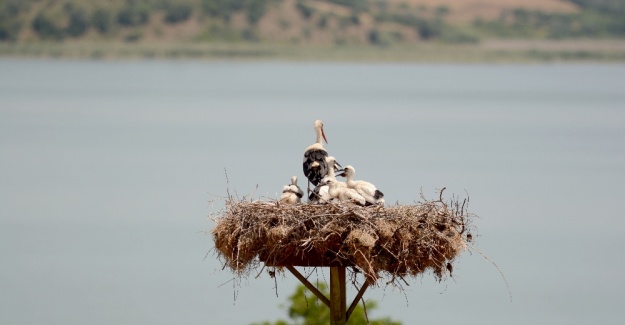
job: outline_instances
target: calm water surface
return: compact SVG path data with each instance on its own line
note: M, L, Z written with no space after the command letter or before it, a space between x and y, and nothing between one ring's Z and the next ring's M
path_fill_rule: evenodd
M454 278L438 284L430 274L412 280L403 292L382 283L364 296L378 301L380 306L370 317L389 315L405 324L589 324L622 324L625 319L622 294L625 290L624 222L621 204L625 188L625 65L451 65L189 62L0 61L0 324L240 324L286 317L280 306L294 290L296 282L289 274L274 281L265 274L236 283L213 254L210 232L214 225L206 216L219 210L228 185L232 193L272 199L293 174L302 178L301 159L304 148L314 141L313 120L324 119L330 154L358 169L358 178L370 180L383 190L389 203L411 204L423 193L432 199L443 186L448 194L470 195L470 210L481 217L474 221L479 230L476 246L498 264L510 286L513 302L497 269L477 253L466 253L455 263ZM329 276L320 272L311 278L325 282Z

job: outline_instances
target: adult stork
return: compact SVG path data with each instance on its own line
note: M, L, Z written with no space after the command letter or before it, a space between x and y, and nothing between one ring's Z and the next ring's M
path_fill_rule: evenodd
M316 133L316 142L306 148L303 161L303 171L309 182L316 186L320 183L323 178L328 174L328 166L325 158L328 156L327 151L323 148L322 139L328 144L323 128L323 122L317 119L314 123L314 129ZM308 186L308 192L310 192L310 186Z
M328 173L309 195L309 202L313 204L325 203L329 202L332 198L329 193L329 185L324 185L325 180L330 179L336 180L335 170L340 170L341 165L337 163L335 158L331 156L326 157L326 161L328 168ZM337 187L346 187L346 183L342 182L337 182Z
M283 186L283 193L279 201L286 204L291 204L300 203L303 195L303 191L299 187L297 184L297 177L292 175L291 180L291 184Z
M372 183L360 180L354 182L353 177L355 174L355 168L351 166L345 166L343 173L337 176L344 176L346 179L346 184L348 188L353 189L361 195L366 201L367 205L384 205L385 202L383 197L383 193L376 188Z

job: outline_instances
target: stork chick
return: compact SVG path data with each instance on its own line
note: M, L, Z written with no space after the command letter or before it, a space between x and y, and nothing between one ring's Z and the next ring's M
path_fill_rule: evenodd
M282 195L279 202L286 204L291 204L300 203L303 195L303 191L299 187L297 184L297 177L292 175L291 180L291 184L287 185L283 187Z
M368 205L384 205L385 202L383 193L376 188L372 183L360 180L356 181L353 180L353 176L355 175L355 168L351 166L345 166L343 173L337 176L344 176L346 179L346 183L347 187L354 190L363 197L366 201Z

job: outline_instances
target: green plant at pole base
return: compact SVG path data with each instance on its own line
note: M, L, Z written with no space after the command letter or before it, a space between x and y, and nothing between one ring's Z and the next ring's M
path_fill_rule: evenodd
M317 298L312 292L308 291L304 285L299 285L296 289L295 293L288 298L290 305L280 307L286 308L288 312L289 320L280 319L274 322L265 321L265 322L250 324L253 325L307 325L330 324L330 309ZM361 302L352 313L347 323L350 325L367 324L367 317ZM401 322L393 320L389 317L375 319L369 318L368 324L373 325L401 325ZM368 315L378 307L375 301L370 300L366 302L366 309ZM329 296L329 288L323 283L318 285L318 290L326 296Z

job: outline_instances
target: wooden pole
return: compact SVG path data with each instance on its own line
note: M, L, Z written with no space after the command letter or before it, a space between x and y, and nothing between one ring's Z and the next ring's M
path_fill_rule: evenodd
M330 305L331 325L345 325L347 320L346 305L346 288L345 267L330 267Z
M326 306L331 307L330 299L329 301L327 297L326 297L299 272L292 266L286 266L287 269L303 284L319 299L323 302Z
M346 304L346 268L343 266L334 266L330 267L330 296L326 297L298 271L291 265L284 266L303 284L330 309L330 325L345 325L356 307L358 303L371 283L367 279L348 308Z
M365 282L354 299L352 303L347 311L346 316L347 321L356 307L360 299L361 299L369 285L369 280L365 280Z

